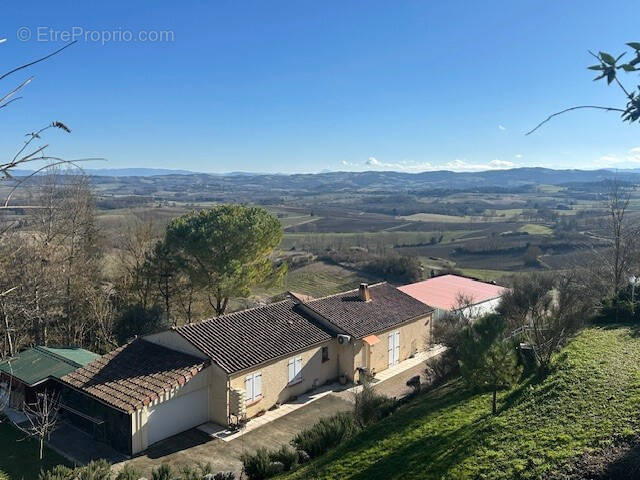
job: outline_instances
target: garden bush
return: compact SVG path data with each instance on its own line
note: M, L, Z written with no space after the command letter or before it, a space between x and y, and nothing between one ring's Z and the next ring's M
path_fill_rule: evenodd
M364 383L361 391L354 394L355 403L354 410L354 415L355 421L360 428L365 428L375 423L381 419L389 415L393 411L396 406L396 401L384 395L377 393L369 383Z
M111 465L105 460L90 461L86 466L72 468L61 465L57 465L47 472L41 472L38 476L38 480L111 480Z
M246 474L249 480L264 480L279 473L277 467L273 465L270 453L266 448L260 448L254 453L242 453L241 460Z
M323 418L312 426L296 435L291 442L292 446L298 450L306 452L310 458L315 458L323 454L340 443L349 438L360 430L353 414L349 412L340 412L332 416Z
M297 468L299 460L298 452L286 445L282 445L281 449L271 452L270 453L270 459L274 462L278 462L282 463L284 470L287 471L295 470Z
M173 471L170 465L163 463L159 468L152 470L152 477L151 475L152 480L173 480Z
M129 464L125 464L121 470L118 473L115 478L115 480L138 480L142 477L142 473L137 469Z
M44 472L42 470L38 476L38 480L73 480L75 477L73 468L70 468L63 465L55 465L51 470ZM8 479L8 477L4 477L0 474L0 479L3 480Z

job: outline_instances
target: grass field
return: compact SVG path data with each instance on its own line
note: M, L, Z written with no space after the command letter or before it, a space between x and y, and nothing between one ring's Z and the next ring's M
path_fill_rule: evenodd
M464 275L490 282L491 281L497 281L517 274L516 272L499 270L480 269L466 268L462 268L461 271Z
M315 262L311 264L288 272L282 284L274 287L265 292L255 292L259 295L262 294L273 295L288 291L292 291L309 295L316 297L320 297L352 289L357 288L360 282L370 282L372 279L342 267L321 262Z
M511 391L499 395L500 408L497 416L490 415L490 394L470 394L458 380L420 396L387 418L303 469L285 477L290 480L310 478L321 479L493 479L497 480L557 478L582 455L610 446L615 439L629 438L640 433L640 365L637 361L640 350L640 341L635 330L625 327L607 329L592 327L583 331L555 358L552 373L541 382L530 378Z
M524 232L535 235L553 235L553 230L547 226L534 224L526 224L519 228L519 232Z
M45 449L45 457L41 463L38 458L38 448L36 442L24 439L24 435L20 433L14 428L6 423L0 423L0 479L3 479L2 472L4 472L7 478L11 480L31 480L36 479L41 469L47 470L58 464L62 464L69 465L69 462L63 457L48 449Z
M398 217L404 220L414 221L429 222L456 223L468 222L472 221L472 217L468 216L462 216L448 215L429 213L418 213L416 214L400 217Z

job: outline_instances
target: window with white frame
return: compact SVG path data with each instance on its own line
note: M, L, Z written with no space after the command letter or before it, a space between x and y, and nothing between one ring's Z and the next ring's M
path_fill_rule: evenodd
M258 400L262 397L261 380L262 374L258 372L250 374L245 377L245 392L246 402L250 403L254 402Z
M302 381L302 356L298 356L289 359L288 364L288 384L294 384Z

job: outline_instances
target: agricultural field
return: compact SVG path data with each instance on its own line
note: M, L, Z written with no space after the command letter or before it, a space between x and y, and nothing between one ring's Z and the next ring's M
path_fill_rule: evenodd
M385 279L366 274L351 263L328 264L321 260L332 252L352 252L363 251L376 256L409 256L419 258L426 276L443 269L453 269L474 277L502 282L522 272L560 270L583 263L591 248L603 245L596 233L604 217L602 187L582 185L542 185L482 192L467 190L426 190L413 193L399 189L397 194L374 186L338 188L338 184L326 184L316 189L298 190L299 186L269 190L247 182L231 188L225 184L233 181L225 177L214 180L220 184L213 196L207 188L208 176L194 176L191 184L184 183L189 177L164 177L158 189L156 177L143 180L121 179L96 184L98 223L110 246L105 255L105 268L109 269L118 255L122 234L136 224L152 221L159 236L170 219L192 210L204 208L223 202L244 201L249 192L261 192L247 203L265 207L283 224L284 236L277 255L283 259L307 255L317 258L310 264L292 264L286 277L280 285L254 292L257 300L280 294L286 290L298 290L315 295L328 294L353 285L364 278L374 281ZM634 191L630 204L630 215L640 216L640 194ZM537 254L537 262L525 262L525 254L533 248ZM283 182L286 176L271 180ZM318 281L311 280L317 274Z

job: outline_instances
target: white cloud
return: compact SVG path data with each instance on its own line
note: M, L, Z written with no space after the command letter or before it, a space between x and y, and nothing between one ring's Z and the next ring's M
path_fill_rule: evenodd
M506 126L505 128L502 124L499 124L498 127L499 130L504 131L506 130Z
M486 163L470 163L465 160L456 159L456 160L446 163L441 167L447 170L462 172L496 170L508 169L517 167L517 164L507 161L496 159Z
M599 158L600 167L619 168L624 168L637 167L640 162L640 147L633 147L627 151L627 153L623 155L619 155L612 153L610 153L603 155Z
M360 171L365 170L388 171L396 171L413 173L427 171L447 170L459 172L466 172L508 169L518 167L518 164L510 161L495 159L485 163L473 163L463 159L457 159L445 163L435 164L428 162L423 162L404 160L393 162L386 162L375 157L371 156L366 161L358 162L341 161L342 166L346 167L350 170Z
M522 154L517 154L516 153L515 158L519 159L523 158L524 155Z

